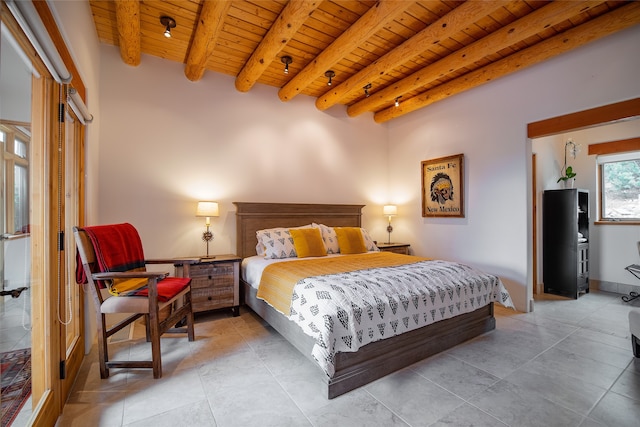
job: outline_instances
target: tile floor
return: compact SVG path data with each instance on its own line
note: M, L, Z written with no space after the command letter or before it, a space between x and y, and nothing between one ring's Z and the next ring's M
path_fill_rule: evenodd
M57 426L261 426L478 426L610 426L640 426L640 360L632 356L627 316L632 304L640 308L640 301L630 304L624 303L618 294L593 291L575 300L545 296L536 301L534 313L523 314L497 307L497 326L495 330L333 400L327 400L321 392L319 370L255 315L246 309L236 319L225 313L201 315L197 318L195 342L189 343L185 337L162 339L164 377L154 381L149 370L113 370L110 379L100 380L95 351L87 357ZM144 339L135 339L113 345L121 355L133 357L149 352Z

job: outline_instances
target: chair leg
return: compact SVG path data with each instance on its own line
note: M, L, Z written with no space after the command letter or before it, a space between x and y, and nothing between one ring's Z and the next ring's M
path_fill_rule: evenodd
M192 342L193 341L195 340L194 325L194 317L192 312L187 313L187 327L188 341Z
M194 317L192 308L191 296L190 292L185 295L185 303L189 304L189 309L186 316L187 326L188 341L195 341L194 326Z
M147 314L145 314L144 317L145 322L145 326L146 342L150 342L151 341L150 326L150 316Z
M153 375L156 380L162 377L162 369L161 356L160 339L159 316L157 309L153 312L149 313L149 323L148 321L149 328L148 328L150 336L152 355L152 359Z
M634 335L631 335L632 348L634 356L637 358L640 358L640 339Z
M109 359L108 354L105 317L104 314L98 314L98 345L99 359L100 375L103 380L109 377L109 370L107 366L107 363Z

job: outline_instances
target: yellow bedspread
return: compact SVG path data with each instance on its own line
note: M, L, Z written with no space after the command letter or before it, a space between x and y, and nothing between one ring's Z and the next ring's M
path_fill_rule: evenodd
M429 260L429 258L397 254L389 252L381 252L373 254L366 254L348 255L336 257L318 258L271 264L264 269L256 297L263 299L279 311L287 316L290 312L291 302L294 286L301 280L307 277L341 273L373 268L404 265Z

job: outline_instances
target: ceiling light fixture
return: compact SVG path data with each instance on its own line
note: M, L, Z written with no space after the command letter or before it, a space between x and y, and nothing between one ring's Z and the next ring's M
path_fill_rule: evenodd
M369 83L363 87L365 96L367 99L370 96L369 89L371 89L372 85L373 84Z
M164 36L168 38L172 37L171 36L171 29L176 27L176 22L173 18L166 16L162 16L160 19L161 24L165 27Z
M284 74L288 74L289 72L289 64L293 62L292 57L287 55L281 57L281 62L285 64L284 73Z
M335 73L333 70L330 70L326 71L324 75L328 78L328 80L327 85L330 86L332 85L332 78L335 77Z
M395 98L395 107L399 107L400 104L399 99L403 96L399 96Z

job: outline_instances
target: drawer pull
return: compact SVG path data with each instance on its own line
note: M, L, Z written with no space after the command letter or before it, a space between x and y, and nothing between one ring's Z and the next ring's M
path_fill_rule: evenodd
M212 297L210 296L207 298L210 302L212 299Z

